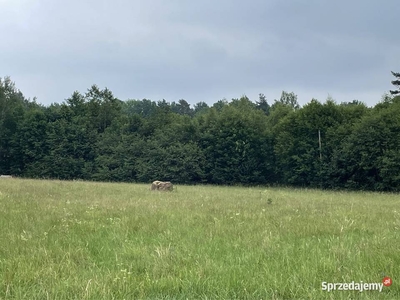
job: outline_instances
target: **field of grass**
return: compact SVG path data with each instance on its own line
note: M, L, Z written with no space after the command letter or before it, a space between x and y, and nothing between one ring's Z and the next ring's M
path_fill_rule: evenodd
M3 179L0 183L0 299L400 299L400 196L392 194L341 192L295 189L198 186L178 186L174 192L150 192L150 185ZM393 284L380 291L322 291L322 282L352 282L381 283L384 276L392 277Z

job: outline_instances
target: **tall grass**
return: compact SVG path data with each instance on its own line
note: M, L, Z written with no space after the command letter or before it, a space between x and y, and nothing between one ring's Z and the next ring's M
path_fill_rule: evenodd
M0 299L393 299L400 298L400 196L393 194L318 191L320 190L250 188L203 186L178 186L174 193L151 192L148 185L6 179L0 181ZM383 276L390 276L394 283L381 291L322 291L321 282L382 282Z

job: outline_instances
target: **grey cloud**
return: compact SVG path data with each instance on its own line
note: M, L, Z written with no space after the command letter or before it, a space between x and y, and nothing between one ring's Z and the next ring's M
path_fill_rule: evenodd
M335 94L342 98L352 98L357 94L371 105L380 100L380 95L390 88L390 71L399 69L400 42L396 39L397 1L389 0L384 3L375 1L328 1L316 0L300 1L230 0L210 1L157 0L149 1L76 1L62 2L46 0L39 1L3 0L0 4L0 28L5 46L0 48L0 65L3 72L0 76L9 75L27 96L38 96L40 103L60 102L78 88L82 93L94 83L109 87L118 98L144 98L177 100L184 97L191 103L199 101L215 102L223 97L239 97L244 93L256 96L261 91L270 98L279 97L280 89L293 90L308 102L311 94L320 95Z

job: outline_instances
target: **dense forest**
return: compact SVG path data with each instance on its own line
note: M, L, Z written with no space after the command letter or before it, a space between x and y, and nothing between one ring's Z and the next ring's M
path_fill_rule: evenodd
M191 107L185 99L170 103L164 100L155 102L147 99L122 101L116 98L108 88L102 89L93 84L84 95L76 91L61 104L56 103L46 106L25 98L8 76L0 79L0 173L32 178L77 179L100 181L139 182L150 182L154 180L168 180L174 183L203 184L281 185L338 189L352 189L386 191L400 191L400 97L397 90L386 95L372 108L357 100L338 104L330 98L323 102L313 99L301 108L295 94L283 91L279 100L269 103L263 94L254 102L244 96L230 101L221 100L210 106L204 102L200 102ZM394 80L393 85L399 85L400 81ZM392 73L399 80L399 73Z

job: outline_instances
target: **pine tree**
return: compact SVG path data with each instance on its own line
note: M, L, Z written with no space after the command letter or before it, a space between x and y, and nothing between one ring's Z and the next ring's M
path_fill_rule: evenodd
M390 93L393 95L399 94L400 92L400 73L396 73L392 71L391 72L396 78L396 80L391 81L392 84L398 87L398 90L390 90Z

